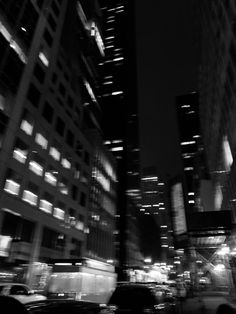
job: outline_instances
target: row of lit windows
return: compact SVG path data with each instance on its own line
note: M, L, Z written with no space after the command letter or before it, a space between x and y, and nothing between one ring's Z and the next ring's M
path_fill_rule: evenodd
M58 201L56 205L55 204L54 198L50 193L46 192L42 193L42 198L39 198L38 193L39 195L39 189L37 185L29 181L24 187L23 191L20 193L21 185L23 180L17 173L10 169L8 169L4 186L4 190L10 194L17 196L21 196L21 199L30 205L38 207L40 210L46 213L51 214L56 218L62 220L66 220L70 219L72 225L74 225L78 229L82 231L84 227L83 216L81 215L78 216L80 220L76 219L75 210L71 209L69 210L69 214L70 215L66 214L65 206L62 202ZM85 206L85 200L86 195L82 191L81 198L81 204L83 202Z
M69 157L62 157L60 145L55 140L53 143L49 148L46 131L42 135L42 132L37 132L35 136L35 140L37 144L41 146L41 148L45 150L49 150L49 155L57 161L61 162L64 168L71 169L71 155L70 157L68 153L66 155ZM33 134L34 128L34 120L33 118L28 111L25 110L23 114L23 119L22 119L20 127L22 131L24 131L27 135L31 136ZM80 141L77 140L75 144L75 137L71 130L68 130L67 133L66 143L70 146L72 147L75 145L75 151L77 155L77 156L82 157L83 148ZM90 156L88 152L84 151L83 157L83 161L89 166L90 162ZM56 129L62 126L61 124L62 120L63 119L58 119L58 123L56 125Z

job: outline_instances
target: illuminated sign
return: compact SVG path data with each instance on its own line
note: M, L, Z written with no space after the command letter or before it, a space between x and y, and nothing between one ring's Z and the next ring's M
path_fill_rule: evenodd
M171 190L172 209L173 211L173 226L175 235L179 235L183 234L187 232L186 218L185 213L184 201L183 194L182 184L179 182L174 185Z

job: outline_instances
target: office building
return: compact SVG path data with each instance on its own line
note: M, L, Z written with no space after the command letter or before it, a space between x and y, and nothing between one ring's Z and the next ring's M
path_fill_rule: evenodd
M117 258L121 270L131 264L140 263L141 256L137 258L135 263L134 256L140 256L138 253L137 219L134 217L139 213L140 199L140 189L138 129L137 95L136 86L136 70L134 18L134 1L114 0L100 0L104 20L103 31L105 54L104 61L100 63L103 79L102 79L99 98L101 105L103 115L102 124L106 145L116 158L117 162L118 195L117 214Z
M200 114L203 136L203 140L210 172L213 182L215 205L215 209L232 210L233 216L233 221L235 221L235 212L236 208L235 197L235 188L236 180L234 163L235 139L235 122L234 120L236 107L235 100L236 95L234 86L235 82L236 54L236 32L234 23L232 22L236 11L236 6L234 1L218 1L214 2L204 1L199 4L200 8L201 24L201 61L200 84Z
M189 213L197 210L197 206L195 201L196 197L197 188L196 171L196 158L200 149L200 142L201 138L200 134L199 115L199 97L198 93L194 92L176 97L177 123L178 121L179 137L184 177L184 188L183 192L187 202L187 206L186 209Z
M166 183L164 179L160 176L158 176L156 167L147 167L142 170L141 186L142 196L142 206L140 210L141 215L145 215L143 219L144 219L146 215L150 215L155 222L157 226L160 230L160 248L159 248L161 252L160 256L162 261L167 261L167 259L173 249L173 241L172 228L168 198L168 192ZM147 229L146 232L150 232Z
M104 53L99 27L101 13L97 1L76 1L72 0L34 1L23 1L0 1L0 52L1 56L0 69L0 111L1 133L0 170L1 177L0 208L1 260L29 263L40 262L47 262L49 258L74 258L86 255L86 241L91 223L90 200L94 201L95 195L91 195L95 185L93 180L100 180L102 175L107 177L100 184L96 193L105 195L113 200L115 163L112 157L108 157L109 170L104 168L108 163L98 160L101 174L91 177L92 171L98 166L95 162L97 152L86 133L91 127L99 131L100 109L96 93L99 75L97 64L102 60ZM105 231L112 235L111 229L106 230L106 226L110 224L115 211L114 206L109 217L104 214L108 206L103 204L102 213L102 221ZM99 257L104 258L112 254L111 235L103 252L100 248ZM112 184L112 189L108 191L103 185ZM101 242L104 238L100 231L97 235ZM107 155L104 147L99 156Z

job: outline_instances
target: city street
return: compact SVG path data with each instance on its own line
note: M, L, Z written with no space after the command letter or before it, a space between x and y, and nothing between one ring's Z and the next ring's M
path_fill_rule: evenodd
M220 304L229 304L233 306L235 309L236 305L236 304L235 300L230 297L227 293L223 292L219 292L215 291L216 292L204 292L199 294L199 295L192 298L189 298L184 301L180 304L180 313L183 314L212 314L216 313L217 309Z

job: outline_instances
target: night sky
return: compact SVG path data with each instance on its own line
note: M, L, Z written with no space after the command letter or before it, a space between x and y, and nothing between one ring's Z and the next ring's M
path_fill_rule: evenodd
M147 166L156 165L160 174L168 174L172 176L176 174L180 171L181 167L179 152L179 148L177 143L178 135L175 111L175 96L193 91L197 89L198 49L196 31L196 8L194 8L195 0L146 0L144 1L136 1L137 47L138 79L138 91L140 123L141 157L142 166Z

